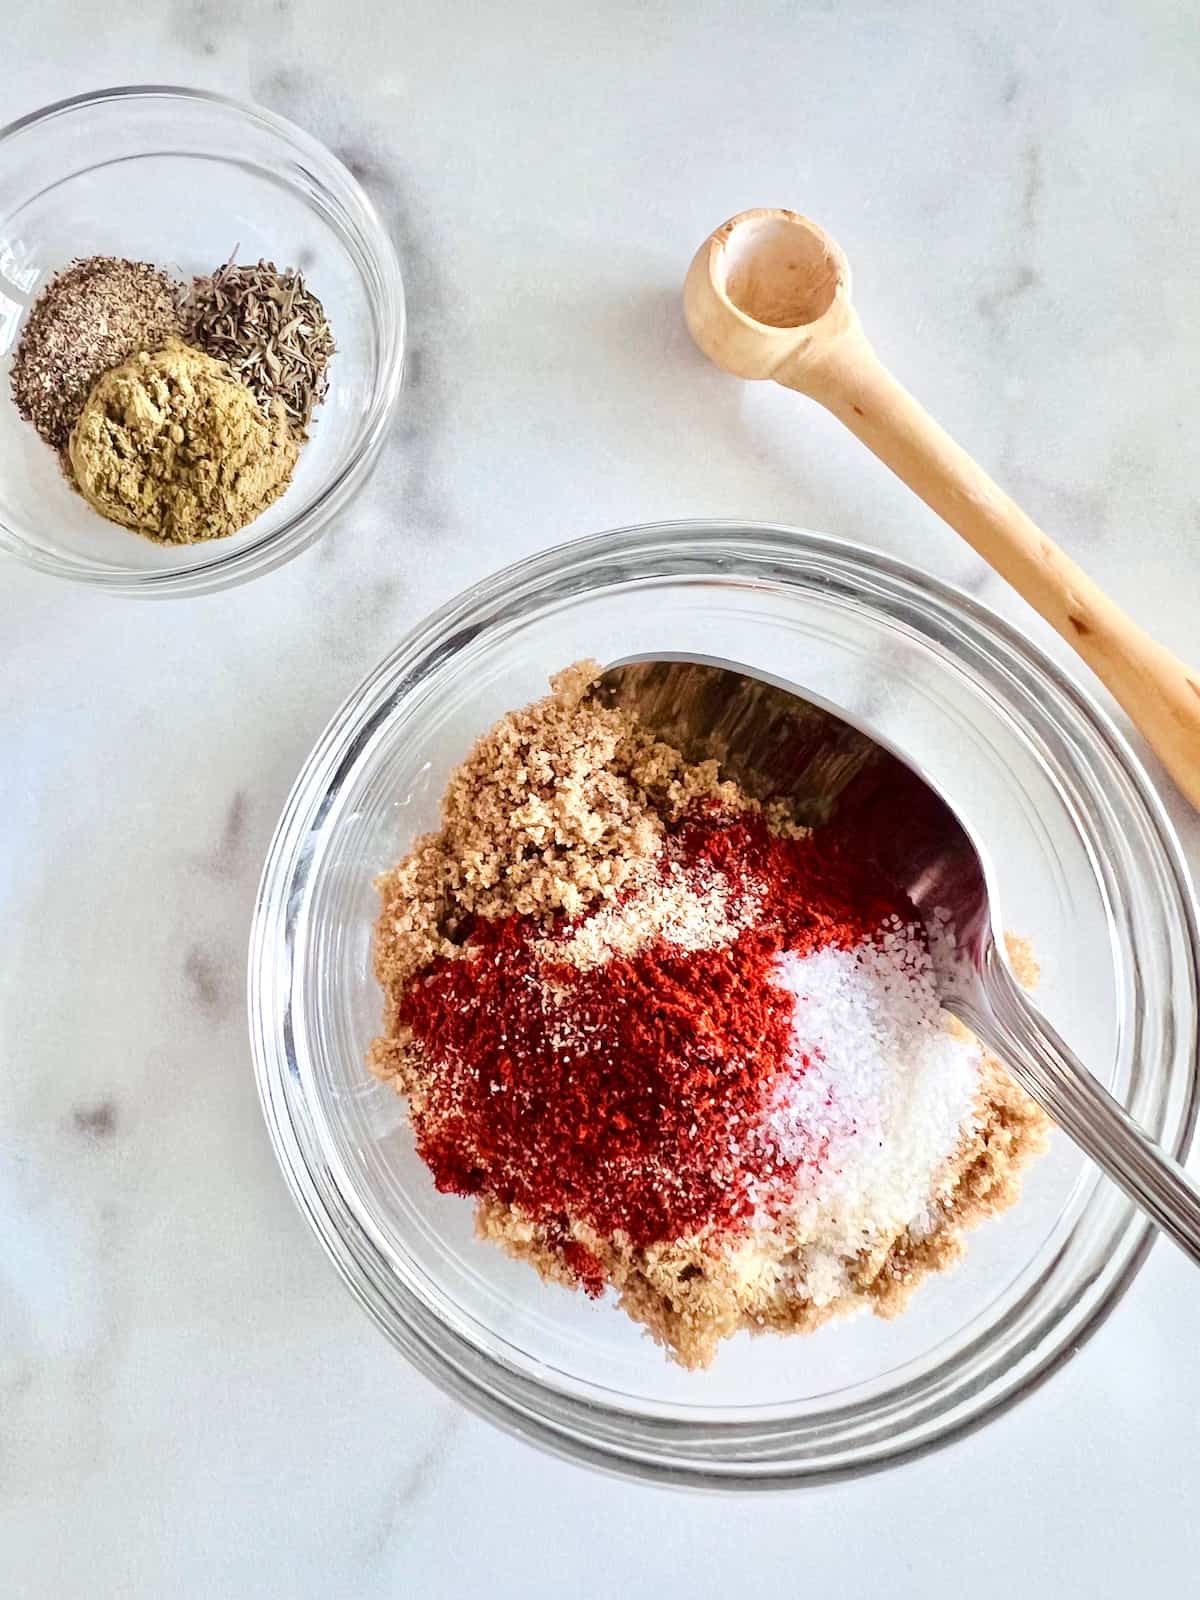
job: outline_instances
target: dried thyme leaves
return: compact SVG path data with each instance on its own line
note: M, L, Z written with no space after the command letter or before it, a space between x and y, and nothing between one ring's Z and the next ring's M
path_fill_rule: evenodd
M304 435L314 407L323 399L328 389L327 366L336 346L320 300L309 290L298 270L278 270L272 262L260 260L256 265L235 265L232 260L209 276L195 280L187 308L189 340L206 353L224 362L255 395L266 412L275 400L281 403L292 427Z
M103 256L77 260L49 281L32 307L21 334L10 375L12 398L18 411L53 449L62 452L92 388L101 376L139 352L156 350L182 331L181 287L149 263Z

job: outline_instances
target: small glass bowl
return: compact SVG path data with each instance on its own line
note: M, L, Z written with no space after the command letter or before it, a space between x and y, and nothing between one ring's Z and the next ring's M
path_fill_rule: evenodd
M240 262L265 258L300 269L324 306L337 342L327 398L317 411L289 490L250 525L227 538L188 546L159 546L98 516L67 482L52 451L17 413L6 381L0 384L0 546L39 570L126 594L163 597L190 595L229 586L276 567L309 545L360 489L381 447L401 387L405 323L402 282L393 246L369 199L342 163L303 130L258 107L192 89L149 86L110 89L56 103L0 130L0 357L15 350L25 312L50 277L77 257L101 254L147 260L186 280L220 266L235 249Z
M1091 1067L1169 1151L1185 1152L1196 1109L1198 919L1179 845L1144 772L1106 717L1019 632L965 595L884 555L811 533L729 523L660 525L597 536L533 557L469 591L412 632L348 700L317 744L289 798L262 877L250 948L249 1011L258 1083L274 1146L297 1200L354 1293L415 1365L476 1409L541 1445L609 1469L679 1484L741 1488L788 1487L855 1475L915 1457L982 1424L1031 1390L1081 1347L1128 1287L1150 1245L1150 1228L1061 1135L1028 1174L1021 1204L974 1232L963 1264L922 1284L905 1315L889 1323L865 1315L804 1337L736 1337L704 1374L682 1372L614 1308L551 1286L473 1235L471 1203L438 1193L415 1153L400 1098L370 1078L362 1062L382 1012L369 961L377 903L371 880L435 822L446 775L493 719L545 692L547 674L578 658L714 654L808 689L909 754L971 823L996 864L1004 924L1030 937L1045 969L1038 1003Z

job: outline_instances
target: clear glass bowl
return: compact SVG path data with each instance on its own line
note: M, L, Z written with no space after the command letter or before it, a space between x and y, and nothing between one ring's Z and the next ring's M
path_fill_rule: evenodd
M343 164L305 132L265 110L197 90L153 86L109 89L50 106L0 131L0 357L13 352L26 310L51 275L79 256L105 254L148 260L187 279L211 270L231 256L299 267L324 304L339 347L330 367L330 386L286 494L251 524L231 537L190 546L162 547L102 519L67 483L52 452L15 410L6 377L0 385L0 546L39 570L129 594L163 597L188 595L228 586L276 567L309 545L360 489L382 444L401 386L405 322L402 282L393 246L370 201Z
M1147 1226L1060 1135L1028 1176L1022 1204L975 1232L963 1265L923 1284L903 1318L838 1322L809 1337L737 1337L703 1374L682 1372L616 1310L550 1285L473 1236L471 1203L439 1194L414 1152L401 1101L363 1068L382 1005L369 968L375 875L398 859L416 833L434 825L446 775L493 719L543 693L548 673L578 658L713 653L800 685L869 724L928 772L992 850L1005 924L1031 937L1045 969L1040 1004L1081 1056L1167 1149L1184 1153L1196 1108L1198 920L1180 850L1154 790L1110 722L1040 651L972 599L886 556L815 534L733 523L663 525L600 535L539 555L470 590L411 633L349 699L317 744L293 791L268 854L249 951L250 1024L260 1092L277 1153L297 1200L354 1293L410 1359L453 1394L530 1440L606 1468L683 1484L755 1488L813 1483L902 1462L984 1423L1045 1379L1096 1329L1130 1283L1151 1242Z

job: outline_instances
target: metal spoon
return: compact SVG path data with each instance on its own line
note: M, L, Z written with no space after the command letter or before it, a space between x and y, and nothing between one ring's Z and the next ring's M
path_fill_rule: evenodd
M1158 1146L1082 1065L1019 986L1002 953L983 858L964 824L919 772L830 707L819 705L780 685L707 659L640 660L607 669L592 692L599 700L633 710L646 727L696 761L712 755L756 800L786 799L802 823L851 828L887 878L906 892L926 926L944 1008L962 1020L1044 1110L1153 1222L1200 1264L1200 1191L1175 1160Z

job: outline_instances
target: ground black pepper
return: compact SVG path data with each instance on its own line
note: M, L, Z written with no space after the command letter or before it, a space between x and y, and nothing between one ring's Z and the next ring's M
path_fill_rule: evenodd
M92 389L102 375L141 351L156 351L182 330L181 287L148 263L104 256L80 259L49 281L34 303L18 344L11 373L11 394L18 411L55 450L62 451Z

